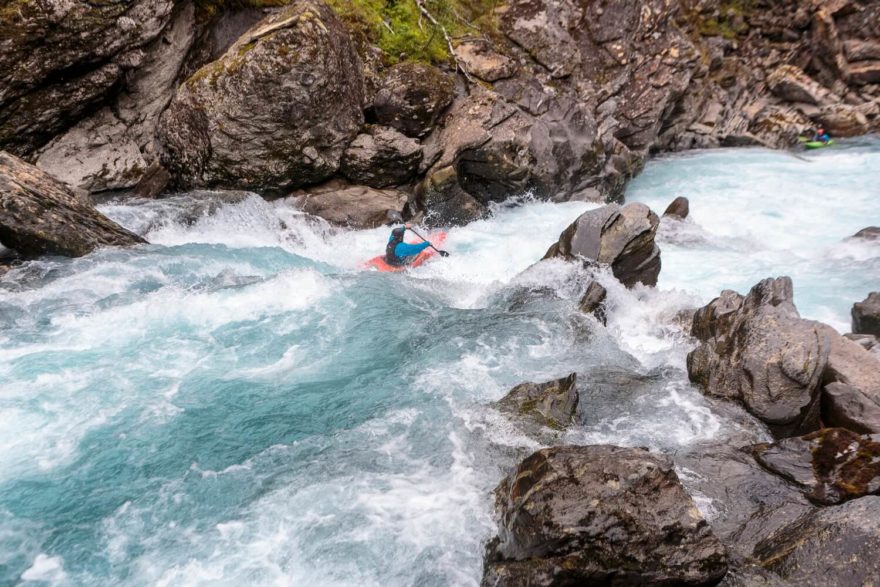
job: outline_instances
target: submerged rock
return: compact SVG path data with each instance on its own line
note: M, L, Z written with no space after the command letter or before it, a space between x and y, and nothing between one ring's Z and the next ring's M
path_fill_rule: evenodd
M617 204L611 204L586 212L562 232L558 242L551 246L543 259L558 257L568 260L579 258L610 265L614 276L629 288L640 282L649 286L656 285L661 265L659 247L654 243L659 220L656 214L642 203L631 203L622 207Z
M670 217L683 220L689 216L689 200L685 197L679 196L674 199L665 210L663 214L664 217Z
M452 78L432 66L418 63L401 63L391 68L381 81L373 102L373 108L376 119L380 124L392 127L411 137L422 137L433 129L441 115L452 102L455 94Z
M871 334L875 336L880 336L880 292L871 292L865 300L854 304L851 312L852 316L852 332L859 334Z
M483 582L483 586L642 585L710 585L718 582L727 571L726 552L680 483L669 458L643 449L598 445L594 446L565 446L539 450L524 460L495 490L499 535L488 547Z
M800 486L811 501L823 505L833 505L880 491L880 436L862 436L843 428L827 428L801 437L789 438L770 444L759 444L751 447L751 451L757 461L770 471Z
M876 524L880 516L880 497L870 496L850 501L840 506L820 509L795 521L756 546L754 554L762 566L778 574L795 585L813 586L826 585L841 585L865 586L880 584L880 568L877 564L877 553L880 548L880 525Z
M358 229L373 228L389 223L394 213L401 214L407 199L407 194L395 189L376 189L359 185L352 185L337 179L318 186L296 191L291 194L295 202L303 211L325 219L334 224Z
M607 297L607 291L602 285L595 281L590 281L586 291L580 301L578 306L581 311L588 314L593 314L603 325L606 324L606 318L605 301Z
M499 409L521 418L528 419L555 430L562 430L574 421L579 399L576 383L576 374L572 373L566 377L545 383L525 383L518 385L509 391L507 395L498 402Z
M345 28L325 4L311 0L299 0L279 12L264 19L235 42L221 58L201 68L179 87L176 96L160 120L159 137L167 151L162 160L181 187L216 186L278 192L323 181L338 171L343 152L362 126L364 86L361 63Z
M123 228L95 210L88 198L77 194L68 187L35 167L7 153L0 152L0 242L24 255L54 254L70 256L82 256L101 246L125 246L146 242L141 237Z
M862 239L868 241L873 241L880 240L880 227L871 226L860 230L851 237L850 238L858 239Z
M830 351L830 341L825 325L800 318L793 302L793 290L790 277L762 280L744 297L728 289L695 314L692 333L702 343L686 357L689 378L707 394L741 402L749 412L764 422L778 438L800 434L818 429L820 388Z

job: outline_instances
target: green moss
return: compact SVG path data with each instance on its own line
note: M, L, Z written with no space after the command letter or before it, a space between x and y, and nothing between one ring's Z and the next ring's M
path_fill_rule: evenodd
M698 32L703 36L720 36L732 40L746 33L749 27L746 23L746 18L750 13L752 0L727 0L721 3L719 10L721 16L717 19L713 18L700 21L697 25Z
M195 0L196 11L200 18L204 19L212 17L226 9L243 8L259 8L284 6L293 2L293 0Z
M12 0L6 2L4 6L0 7L0 24L5 25L11 25L20 19L24 9L29 5L31 0Z

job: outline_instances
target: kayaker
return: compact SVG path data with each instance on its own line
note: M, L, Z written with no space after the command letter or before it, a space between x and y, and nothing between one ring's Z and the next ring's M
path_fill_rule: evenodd
M402 266L409 263L420 253L425 249L431 245L427 240L417 244L407 243L403 240L407 229L412 228L408 223L406 225L394 228L391 233L386 247L385 260L388 265L395 266Z
M814 134L812 140L815 141L819 141L826 144L830 142L830 137L825 131L823 127L819 127Z

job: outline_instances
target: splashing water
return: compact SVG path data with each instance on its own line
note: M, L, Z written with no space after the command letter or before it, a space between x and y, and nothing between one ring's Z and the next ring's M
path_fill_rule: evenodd
M659 288L626 290L605 273L599 277L610 293L607 329L575 310L586 275L562 261L533 264L571 221L594 204L525 202L497 208L492 218L450 231L445 247L453 254L401 275L360 271L360 263L383 250L388 229L344 232L303 215L288 203L243 195L215 204L210 194L184 195L160 201L107 204L101 210L145 236L154 244L130 250L105 250L80 259L43 259L13 270L0 280L0 530L0 584L229 585L478 585L484 542L495 532L490 493L506 470L527 451L540 446L489 405L517 383L580 373L582 420L560 442L607 442L673 451L742 432L742 423L710 405L687 381L683 361L692 344L675 323L679 310L707 302L725 287L744 291L763 276L792 274L801 313L845 329L849 307L880 279L879 253L874 246L840 240L880 218L880 143L873 141L796 160L785 154L745 150L693 154L654 161L627 195L660 211L676 194L690 197L693 220L662 225L663 268Z

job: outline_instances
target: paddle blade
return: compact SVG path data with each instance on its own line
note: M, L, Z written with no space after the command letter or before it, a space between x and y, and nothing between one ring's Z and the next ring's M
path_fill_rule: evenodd
M443 257L447 257L450 255L447 251L441 250L438 251L442 258Z

